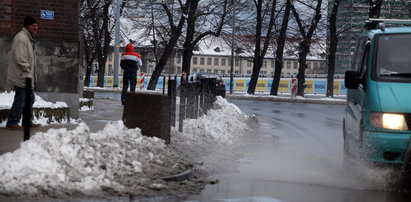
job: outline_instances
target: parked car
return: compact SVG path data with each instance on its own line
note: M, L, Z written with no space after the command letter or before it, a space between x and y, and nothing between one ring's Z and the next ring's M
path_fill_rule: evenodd
M196 73L191 73L188 78L188 82L191 83L200 83L202 78L216 78L216 95L218 96L222 96L224 99L226 96L226 88L224 80L217 74L213 73L199 72L194 72Z
M409 165L408 160L405 156L411 148L410 144L411 130L411 95L410 91L411 87L411 27L395 27L387 28L381 23L388 23L379 19L369 21L379 27L372 27L359 36L357 45L350 70L345 73L345 85L347 89L347 101L343 123L344 147L344 156L363 160L377 164L406 167Z

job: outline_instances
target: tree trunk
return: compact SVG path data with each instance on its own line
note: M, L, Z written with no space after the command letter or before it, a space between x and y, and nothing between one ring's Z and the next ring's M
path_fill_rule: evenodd
M300 17L294 6L294 4L291 8L294 16L299 28L302 37L302 41L299 44L299 54L298 52L299 58L299 63L300 65L299 70L297 76L298 82L297 91L297 95L300 96L304 96L305 82L305 78L306 62L306 58L309 52L310 48L311 41L315 30L316 30L318 23L321 18L321 12L322 0L317 0L317 6L316 6L314 15L308 30L306 33L305 28L307 26L304 26Z
M194 38L196 32L195 30L196 26L198 5L200 0L191 0L187 22L187 29L185 41L183 45L184 51L183 50L182 72L186 72L187 76L190 74L191 60L192 55L193 57L193 52L194 48L198 43L201 40L206 36L210 35L214 35L215 37L219 37L223 26L225 21L225 17L227 13L227 0L223 1L223 13L221 17L221 21L219 22L218 26L215 31L209 30L201 33Z
M101 30L96 30L98 31L102 31L103 43L103 47L99 46L100 42L97 45L96 49L98 50L97 57L99 67L98 76L97 86L100 87L104 87L105 63L106 64L107 57L110 46L111 38L111 33L109 29L110 18L109 15L109 10L112 0L106 0L104 5L102 14L103 16L103 22ZM100 39L95 39L98 40L102 40Z
M309 52L310 46L310 42L305 41L301 41L299 47L300 52L299 55L299 60L298 60L300 65L298 71L297 77L298 81L297 90L297 95L300 96L304 96L305 82L305 71L307 66L306 62L306 58Z
M284 48L286 37L288 26L288 22L290 14L291 4L290 0L287 0L281 27L280 31L280 35L277 41L277 45L275 61L275 71L273 79L272 86L270 91L270 95L274 95L277 96L278 94L278 90L281 77L281 75L283 64L283 56Z
M186 12L187 5L183 6L182 14L181 14L178 25L176 26L174 25L170 9L165 5L167 4L162 4L163 7L166 13L168 13L169 20L171 29L172 30L172 34L165 49L164 50L159 61L156 66L150 79L147 90L155 90L158 80L161 74L161 73L166 65L168 60L174 49L178 41L178 40L182 33L182 29L184 25L185 19L184 15L187 11Z
M334 2L330 18L330 27L329 25L330 33L330 45L328 63L329 61L327 80L327 89L326 96L329 97L333 97L334 85L335 65L336 53L338 42L338 37L336 29L336 24L337 16L339 5L340 0L334 0Z
M255 47L253 63L254 65L249 85L247 92L249 94L253 94L255 93L255 89L258 81L259 73L261 69L265 55L267 51L272 35L272 29L274 25L275 19L275 14L276 0L272 0L272 4L269 24L268 25L268 29L266 34L263 48L261 51L262 29L263 20L262 7L263 2L262 0L258 0L257 7L257 15L256 38L256 45Z
M379 18L380 16L381 7L383 2L383 0L369 0L369 8L370 6L369 14L369 18Z
M196 14L198 6L199 0L192 0L190 4L188 15L187 24L187 30L184 44L183 45L183 50L184 48L183 55L182 68L182 72L184 72L188 75L190 73L191 59L191 58L193 54L193 49L195 45L196 44L192 44L194 38L195 30L195 23L197 19L197 14Z
M86 64L86 69L84 81L84 86L89 87L91 74L92 65L93 61L92 54L90 52L91 47L88 46L86 41L84 33L83 32L83 36L82 34L83 39L84 52Z
M174 35L170 40L163 53L162 54L160 59L153 72L148 85L147 90L155 90L158 80L161 74L161 73L166 65L168 60L170 56L173 52L175 46L176 46L178 39L178 37L174 37Z

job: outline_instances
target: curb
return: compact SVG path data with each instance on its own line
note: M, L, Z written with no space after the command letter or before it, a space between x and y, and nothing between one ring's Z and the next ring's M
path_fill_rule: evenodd
M163 180L167 182L171 182L173 181L178 182L186 180L189 180L192 176L193 178L194 172L194 170L193 169L189 169L187 170L177 174L176 175L168 176L161 178Z
M336 100L338 99L332 100L321 99L301 98L291 98L272 96L244 96L232 95L228 95L225 97L230 99L247 100L251 100L264 101L283 102L305 103L320 104L327 104L344 105L346 104L346 100Z
M285 97L273 96L263 95L259 96L251 95L244 95L226 94L226 98L230 99L249 100L265 101L280 102L286 102L303 103L322 104L326 104L345 105L347 100L343 99L333 99L317 98L319 99L313 98L309 98L299 97L295 98ZM115 88L107 88L109 89L102 88L98 88L86 87L86 89L91 90L98 92L121 92L121 89ZM162 93L162 91L156 91L142 90L144 91L139 91L137 92L144 93L149 93L153 94L158 93Z

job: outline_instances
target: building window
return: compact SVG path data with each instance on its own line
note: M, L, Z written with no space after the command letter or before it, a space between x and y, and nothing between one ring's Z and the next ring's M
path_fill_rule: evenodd
M248 60L247 61L247 67L252 67L252 61Z
M193 68L193 72L197 72L198 71L197 68Z
M112 64L109 64L108 68L108 72L110 76L113 72L113 69Z
M221 70L221 74L225 74L225 70Z
M215 66L219 65L219 58L214 58L214 65L217 65Z
M198 63L198 61L197 57L193 57L193 64L197 65Z
M320 69L323 69L321 70L325 69L325 63L320 63Z
M200 65L204 65L205 63L205 58L201 57L200 58Z
M224 66L226 65L226 60L227 59L223 58L221 60L221 65Z
M295 61L294 64L294 69L297 69L298 67L298 62Z
M181 57L177 56L176 58L176 62L177 64L181 64Z
M204 72L204 69L200 69L200 72Z
M214 70L214 73L217 74L218 74L218 71L220 70Z
M235 66L239 66L239 62L240 62L239 58L235 58Z
M248 70L247 73L249 76L251 74L251 70Z
M207 58L207 65L211 65L212 63L212 58Z
M311 63L307 62L307 69L311 69Z
M232 62L231 58L229 59L228 60L228 65L231 66Z
M207 69L207 73L211 73L213 71L211 69Z
M314 70L317 70L318 68L318 63L316 62L313 63L314 67L313 66Z
M268 65L268 61L264 60L263 65L263 67L267 67Z
M235 70L235 74L239 74L239 71L237 70Z
M291 61L287 61L286 63L287 65L287 69L291 69Z

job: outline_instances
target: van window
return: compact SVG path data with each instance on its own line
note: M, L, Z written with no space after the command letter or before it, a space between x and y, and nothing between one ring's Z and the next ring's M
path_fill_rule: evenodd
M356 49L352 62L351 66L351 70L356 71L360 71L361 66L363 57L364 55L364 49L367 42L367 38L365 37L363 37L358 40L358 41Z
M359 70L360 73L363 77L367 69L368 63L368 59L369 47L371 46L367 45L365 49L365 52L364 52L361 64L362 64Z
M389 80L408 79L411 77L411 34L387 34L385 35L379 35L377 39L377 48L376 52L375 67L376 73L378 78L385 80Z

